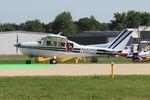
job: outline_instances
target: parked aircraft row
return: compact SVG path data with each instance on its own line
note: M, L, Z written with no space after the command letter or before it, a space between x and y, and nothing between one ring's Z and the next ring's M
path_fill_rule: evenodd
M149 46L144 45L146 46L142 47L141 42L143 44L150 44L149 41L142 41L138 44L133 44L130 46L125 47L128 49L124 49L121 53L118 53L119 56L123 56L128 58L132 58L134 62L135 61L137 62L141 62L145 61L150 60L150 52L149 48L150 50ZM141 50L138 49L141 48Z

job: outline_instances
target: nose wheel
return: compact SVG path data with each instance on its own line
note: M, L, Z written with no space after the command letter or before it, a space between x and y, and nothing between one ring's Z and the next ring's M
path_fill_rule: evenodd
M31 60L26 60L26 64L31 64Z
M55 59L51 59L49 63L52 64L56 64L57 62L57 60Z
M29 56L28 59L28 61L27 59L25 63L27 64L31 64L31 59L33 58Z

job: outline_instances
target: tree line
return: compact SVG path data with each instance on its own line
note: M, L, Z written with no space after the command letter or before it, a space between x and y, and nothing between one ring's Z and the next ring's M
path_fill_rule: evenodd
M150 24L150 13L146 12L142 12L136 11L131 10L131 11L119 13L120 12L114 13L113 18L114 19L107 23L102 23L96 20L94 16L87 17L81 18L77 21L73 21L72 17L70 12L63 12L57 15L54 21L47 24L42 23L41 21L37 19L33 20L30 20L20 24L19 25L14 23L8 23L0 24L0 30L1 32L6 31L14 31L19 30L37 32L43 32L50 33L48 32L56 33L63 32L63 35L69 35L86 31L120 31L126 28L136 28L139 26L149 26Z

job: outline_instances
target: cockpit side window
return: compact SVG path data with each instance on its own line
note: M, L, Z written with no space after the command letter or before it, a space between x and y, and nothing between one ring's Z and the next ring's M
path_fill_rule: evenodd
M67 47L69 48L73 48L73 43L67 43Z
M61 47L65 47L65 43L63 42L58 42L58 46Z
M57 42L55 41L46 41L46 45L49 46L57 46Z
M57 46L57 42L55 41L51 42L53 43L52 46Z
M48 46L52 46L52 42L50 41L46 41L46 45Z

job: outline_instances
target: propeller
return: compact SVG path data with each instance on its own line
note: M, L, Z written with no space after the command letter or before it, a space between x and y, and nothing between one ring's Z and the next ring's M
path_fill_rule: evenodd
M16 48L16 56L18 53L18 49L21 45L22 44L17 42L19 41L18 35L17 33L16 42L14 45Z

